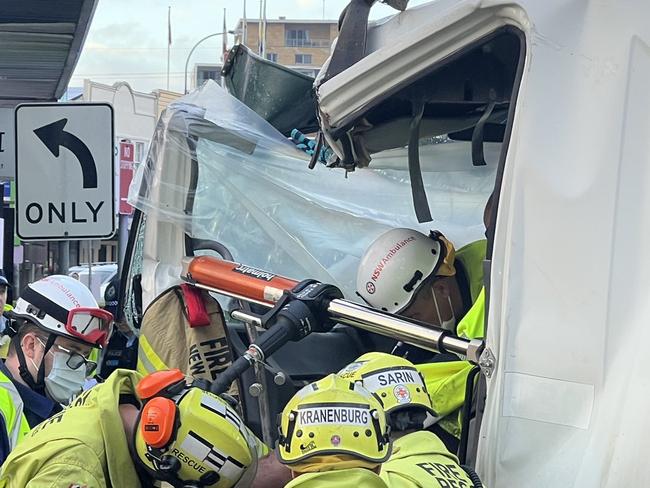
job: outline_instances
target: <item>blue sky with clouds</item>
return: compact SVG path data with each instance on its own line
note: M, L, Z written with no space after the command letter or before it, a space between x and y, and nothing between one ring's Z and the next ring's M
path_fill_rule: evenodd
M167 46L167 10L171 5L172 29L172 43L170 67L170 89L182 92L185 60L194 43L205 36L222 30L224 7L226 11L227 28L232 31L243 12L244 0L100 0L97 8L80 58L69 86L81 86L85 77L101 83L111 84L118 81L127 81L134 89L146 92L166 86ZM322 19L324 10L326 19L337 19L348 0L271 0L267 0L267 18ZM196 50L190 61L190 67L199 62L221 62L221 39L217 37L206 41ZM385 5L375 5L371 12L371 18L380 18L396 12ZM247 18L259 17L259 0L246 0ZM424 4L426 0L411 0L410 5ZM229 47L234 42L229 35Z

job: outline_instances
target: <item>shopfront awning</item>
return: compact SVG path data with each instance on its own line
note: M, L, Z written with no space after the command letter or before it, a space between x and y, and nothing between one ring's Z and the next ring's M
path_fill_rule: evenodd
M20 0L0 0L0 82L0 106L11 107L24 101L54 101L60 98L66 89L80 55L98 0Z

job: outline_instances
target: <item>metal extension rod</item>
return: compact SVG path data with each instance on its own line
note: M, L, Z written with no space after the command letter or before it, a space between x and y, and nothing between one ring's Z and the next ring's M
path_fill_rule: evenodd
M328 311L331 318L336 321L382 335L394 338L403 342L436 352L446 351L466 356L468 361L477 364L484 345L482 340L471 340L453 336L441 328L403 318L399 318L376 310L369 307L345 300L336 299L329 302Z
M450 335L444 329L404 318L391 315L360 304L340 299L335 299L330 302L327 311L332 319L338 322L392 338L418 347L436 352L451 352L465 356L472 363L477 364L484 347L484 342L478 339L470 340ZM233 311L231 315L235 319L258 326L262 324L257 316L241 311ZM197 283L195 286L217 293L248 301L247 298L219 289ZM272 305L256 301L252 301L270 308Z

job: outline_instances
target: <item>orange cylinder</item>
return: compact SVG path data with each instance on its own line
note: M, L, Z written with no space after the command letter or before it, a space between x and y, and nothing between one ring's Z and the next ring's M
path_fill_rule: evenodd
M197 256L184 263L185 276L189 281L213 288L251 300L273 304L280 298L285 290L290 290L297 285L297 281L249 266L224 260L209 256Z

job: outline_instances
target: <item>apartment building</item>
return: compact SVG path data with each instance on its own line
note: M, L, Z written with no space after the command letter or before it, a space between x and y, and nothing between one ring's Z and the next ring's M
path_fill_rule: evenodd
M311 76L315 76L329 55L331 45L338 32L338 22L334 20L292 20L281 17L277 19L266 19L266 41L264 45L264 55L268 59ZM236 42L240 42L256 52L260 52L259 19L247 19L246 26L241 18L236 27Z

